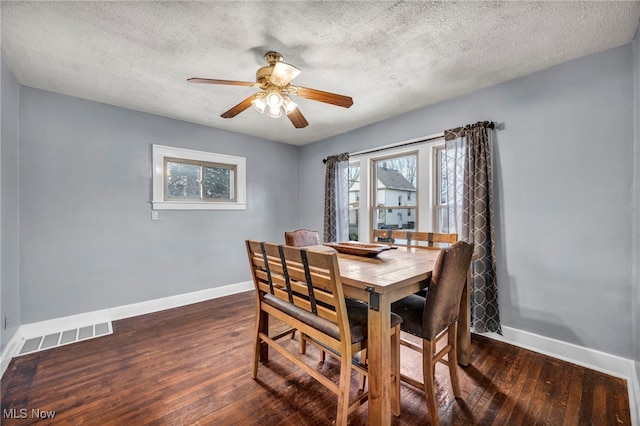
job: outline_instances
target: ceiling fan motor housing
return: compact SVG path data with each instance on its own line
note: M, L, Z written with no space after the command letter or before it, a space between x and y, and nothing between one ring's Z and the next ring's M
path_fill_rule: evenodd
M266 53L264 57L265 61L271 65L275 65L276 62L282 62L283 60L283 56L279 53L274 51L270 51Z
M260 84L263 90L265 89L268 83L270 83L270 77L274 69L274 65L271 65L259 68L256 72L256 82Z

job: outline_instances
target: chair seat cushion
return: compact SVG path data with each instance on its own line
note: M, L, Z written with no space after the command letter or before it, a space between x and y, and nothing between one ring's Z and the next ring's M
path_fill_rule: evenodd
M425 298L417 294L413 294L393 303L392 304L391 308L394 314L399 315L402 319L401 330L413 335L424 338L423 327L423 316L425 305Z
M366 340L368 335L368 304L349 298L345 298L346 305L348 314L352 337L352 344ZM402 323L402 318L398 315L391 313L391 329ZM354 341L354 333L363 333L363 334Z
M340 339L339 330L337 324L316 315L290 303L270 294L265 294L264 298L264 302L313 327L338 340ZM351 299L345 298L350 328L352 344L360 343L366 340L368 335L368 305L364 303ZM391 327L393 328L402 322L402 318L399 315L391 314Z

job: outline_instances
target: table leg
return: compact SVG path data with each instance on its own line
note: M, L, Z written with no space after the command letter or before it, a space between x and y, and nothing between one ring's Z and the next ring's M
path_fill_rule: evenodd
M471 270L469 270L463 290L460 306L457 337L457 356L459 365L468 366L470 362L470 356L471 336L470 329L471 323L470 300Z
M390 302L384 294L379 294L379 310L368 309L368 360L369 382L368 419L368 425L391 425L391 403L390 380L391 369L390 332Z

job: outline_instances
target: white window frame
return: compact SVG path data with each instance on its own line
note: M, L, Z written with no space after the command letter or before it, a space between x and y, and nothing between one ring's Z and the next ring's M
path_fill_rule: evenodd
M377 173L375 169L375 164L399 157L412 156L416 156L416 185L417 189L415 198L416 204L410 207L400 206L400 200L397 201L399 209L407 211L413 209L417 215L418 220L415 221L416 231L418 230L420 225L419 220L422 216L420 213L422 206L420 203L421 187L422 186L421 179L421 157L424 153L421 151L420 146L415 145L398 151L385 151L384 155L372 156L368 159L369 167L369 176L371 176L369 183L371 187L370 217L371 219L370 226L370 230L375 229L376 219L381 216L375 214L375 210L385 210L389 213L396 209L396 201L395 199L390 202L385 201L384 209L375 205L377 196L377 181L375 186L371 180Z
M357 153L350 154L350 162L359 162L360 168L360 197L358 231L358 240L364 242L369 242L371 238L374 206L372 205L374 188L371 181L373 161L387 157L405 155L418 152L418 181L416 197L416 204L420 206L417 211L418 215L415 219L417 227L416 231L434 232L434 210L435 192L434 181L435 147L444 145L444 133L437 134L381 147L373 152L367 153ZM422 200L427 200L426 206ZM402 145L412 144L407 146Z
M360 159L352 160L350 157L349 164L349 168L356 167L360 167L360 174L358 178L359 182L359 191L352 203L349 197L349 209L354 205L356 205L358 225L358 233L360 229L359 224L361 220L360 217L362 210L362 189L363 191L361 176L362 178ZM351 236L351 229L349 229L349 236ZM351 224L349 220L349 226ZM350 216L351 209L349 213Z
M433 226L434 232L444 233L446 230L441 229L439 225L438 209L442 207L447 207L447 204L443 204L440 195L440 189L442 174L441 165L439 160L441 160L440 156L446 152L444 144L440 145L437 145L433 147L433 198L432 207L433 205Z
M152 144L152 210L246 210L247 206L246 197L246 159L242 157L187 149L154 144ZM182 200L165 200L165 158L220 164L231 166L235 169L236 179L234 184L235 190L235 200L228 201Z

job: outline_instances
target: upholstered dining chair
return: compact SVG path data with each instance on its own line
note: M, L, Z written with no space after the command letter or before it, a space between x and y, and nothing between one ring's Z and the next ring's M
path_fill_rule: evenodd
M247 240L246 245L256 292L256 330L254 338L252 378L256 379L260 361L266 359L270 346L337 395L336 425L346 425L348 416L368 398L368 392L361 392L350 404L350 393L353 368L365 374L368 368L353 357L367 347L368 333L368 308L366 304L345 300L340 274L337 254L333 252L323 252L257 241ZM292 351L282 339L295 329L301 330L305 337L325 348L340 359L340 378L337 384ZM392 410L395 415L400 415L400 372L399 368L400 338L400 317L392 314L391 325L392 377ZM276 335L269 334L269 317L275 317L290 328Z
M473 245L459 240L451 246L442 249L436 261L426 297L414 294L393 303L391 311L403 318L402 331L422 338L422 346L401 337L401 345L422 353L423 367L423 383L401 374L401 380L424 390L430 418L432 425L439 425L439 418L434 385L436 363L440 362L448 366L454 395L457 399L461 397L457 367L456 343L459 308L473 253ZM446 345L437 351L436 344L446 336Z
M383 243L395 246L412 247L431 249L439 249L457 242L459 236L455 233L442 233L426 232L406 230L394 230L376 229L373 233L374 241L378 243ZM426 297L427 290L426 288L414 293L418 296Z
M304 247L316 245L320 244L318 231L306 229L299 229L292 231L285 231L285 244L289 246Z

